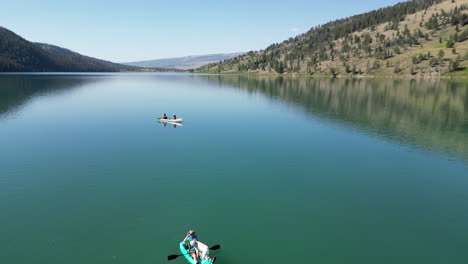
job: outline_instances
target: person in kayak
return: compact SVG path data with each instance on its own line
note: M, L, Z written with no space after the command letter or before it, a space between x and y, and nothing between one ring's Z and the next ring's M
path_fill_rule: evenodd
M166 114L165 112L162 116L162 119L168 119L167 115Z
M208 246L198 241L198 238L195 231L191 230L187 232L187 233L187 237L183 240L187 245L189 252L189 253L194 260L195 263L198 264L198 258L200 258L203 260L210 261L215 264L216 258L215 256L213 259L208 257L209 250Z
M198 264L198 255L195 248L191 242L197 241L197 236L195 231L194 230L190 230L187 232L187 236L186 236L183 241L188 245L189 249L188 248L190 256L193 258L195 263Z
M176 115L174 113L173 118L174 120L177 119ZM193 231L193 230L192 229L192 231Z

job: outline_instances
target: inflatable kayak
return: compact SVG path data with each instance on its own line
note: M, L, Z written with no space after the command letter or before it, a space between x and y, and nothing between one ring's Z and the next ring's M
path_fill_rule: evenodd
M180 119L161 119L163 118L159 119L160 122L173 123L182 123L183 120L179 118Z
M184 256L190 264L195 264L194 260L193 259L190 255L188 250L184 248L184 242L180 242L180 248L181 254L184 254ZM198 263L201 264L214 264L210 261L203 260L203 262L199 257L198 259Z

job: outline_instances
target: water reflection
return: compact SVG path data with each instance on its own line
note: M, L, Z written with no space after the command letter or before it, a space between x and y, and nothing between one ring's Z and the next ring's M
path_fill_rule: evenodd
M242 89L252 93L261 93L275 100L281 100L301 107L305 111L317 116L343 124L361 129L366 133L370 133L396 141L400 144L409 144L426 149L449 152L468 160L468 81L432 80L368 79L325 79L303 78L277 78L265 76L225 75L223 76L196 76L203 80Z
M416 147L450 153L468 160L468 81L435 80L427 81L420 80L380 79L326 79L304 78L287 78L263 76L229 75L180 75L164 76L138 75L129 77L132 82L144 78L150 82L168 81L190 85L194 82L208 82L212 88L213 85L239 89L249 93L258 93L300 108L311 115L368 133L391 140L400 144L410 144ZM0 117L17 111L33 97L69 91L93 82L98 82L121 77L113 76L13 75L0 75ZM169 126L178 127L177 123Z
M68 91L82 86L91 82L95 82L99 81L99 76L86 76L34 75L0 75L0 116L10 114L17 111L30 100L36 97L51 94L56 94Z
M180 123L165 122L159 121L159 123L161 123L163 127L167 127L167 126L175 128L177 127L181 127L184 125Z

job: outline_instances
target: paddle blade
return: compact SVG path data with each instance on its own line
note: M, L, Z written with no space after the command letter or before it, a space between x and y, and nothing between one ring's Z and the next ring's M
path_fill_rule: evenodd
M217 245L210 247L210 250L216 250L220 249L220 245Z
M166 258L169 260L169 261L175 259L179 257L179 255L171 255Z

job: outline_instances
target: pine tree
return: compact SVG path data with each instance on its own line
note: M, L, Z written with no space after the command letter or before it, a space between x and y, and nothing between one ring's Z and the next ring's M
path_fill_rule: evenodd
M445 54L444 50L440 49L442 50L439 50L438 55L439 59L443 59L445 55Z
M380 68L380 66L381 66L379 61L377 60L375 60L373 64L373 70L376 70Z
M345 64L345 69L346 73L350 73L351 71L350 66L347 64Z
M449 48L453 48L455 44L455 42L451 39L449 39L446 44L446 47Z
M394 67L394 73L399 73L401 70L400 66L400 62L398 61L397 61Z
M448 69L450 73L451 72L455 71L454 67L454 63L450 58L449 63Z
M329 72L330 70L330 74L331 74L333 78L336 78L338 73L337 69L333 67L330 67Z
M458 55L453 63L453 70L455 71L459 69L460 67L460 59L461 61L460 55Z

